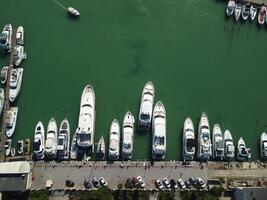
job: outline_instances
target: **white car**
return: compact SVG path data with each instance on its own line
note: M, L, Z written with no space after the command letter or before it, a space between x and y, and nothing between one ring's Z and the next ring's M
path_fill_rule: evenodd
M155 182L157 188L161 190L164 188L164 187L161 182L160 179L157 179Z
M171 186L167 178L164 178L163 181L163 183L167 189L170 189Z
M102 176L99 180L100 184L103 186L107 186L107 183L103 177Z
M138 182L142 189L143 188L145 187L145 182L143 180L141 176L137 176L137 178Z
M179 187L183 190L187 189L186 188L184 181L180 178L177 180Z

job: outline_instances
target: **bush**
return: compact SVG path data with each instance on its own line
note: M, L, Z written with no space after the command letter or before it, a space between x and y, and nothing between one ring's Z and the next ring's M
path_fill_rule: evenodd
M31 191L29 196L29 200L47 200L49 199L49 195L47 191L45 190L38 190L36 191Z
M215 186L211 188L210 192L213 196L220 197L224 190L225 189L221 186Z

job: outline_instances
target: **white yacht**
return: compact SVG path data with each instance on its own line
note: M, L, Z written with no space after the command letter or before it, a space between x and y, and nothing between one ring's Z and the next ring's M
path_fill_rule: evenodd
M197 156L199 160L204 161L205 161L209 160L212 155L212 149L210 133L210 128L207 114L204 112L203 112L200 119L198 130L198 151Z
M0 88L0 116L2 113L5 101L5 90L2 88Z
M24 45L24 30L22 26L20 26L17 28L16 37L16 45Z
M243 20L247 20L249 16L250 12L250 5L248 4L246 4L242 6L242 16Z
M78 153L77 138L77 133L74 133L72 139L70 153L70 158L73 160L77 159Z
M232 136L229 130L226 130L224 133L224 143L225 155L225 159L229 161L232 161L234 159L235 153L235 148L233 144L233 141Z
M238 2L237 2L235 6L234 15L235 13L235 20L238 21L240 17L242 10L242 4Z
M250 148L247 147L242 137L238 140L238 144L237 149L238 149L237 154L237 160L242 161L246 161L251 158L251 152Z
M140 108L139 112L138 125L139 129L144 130L149 130L151 123L152 117L153 107L155 92L153 84L150 82L148 82L144 87L142 94Z
M22 155L24 152L24 140L19 140L17 144L18 155Z
M97 159L100 160L104 160L105 158L105 143L104 138L102 135L98 143L97 150Z
M24 58L25 60L26 58L26 53L24 51L24 46L18 45L15 46L14 55L14 64L15 66L19 66Z
M4 84L6 83L7 79L7 77L9 66L4 66L1 70L1 83Z
M3 50L9 52L11 51L11 47L12 33L12 25L10 24L6 24L4 27L4 28L1 34L0 35L0 48L1 46Z
M10 82L10 87L9 98L11 102L14 102L20 91L22 83L23 71L25 69L21 68L15 68L17 69L12 69L11 73Z
M10 109L11 110L7 111L5 124L6 130L6 136L10 138L13 134L15 130L17 120L18 108L19 107L10 107Z
M217 124L215 124L213 128L212 136L213 152L213 159L218 160L223 160L224 158L224 145L222 132L220 126Z
M80 110L79 118L78 127L76 131L77 135L77 145L80 147L86 148L90 148L93 153L94 147L94 138L95 118L95 94L94 90L92 86L88 84L89 85L86 85L83 91L81 99Z
M183 159L186 161L194 160L195 154L195 135L193 123L191 119L192 118L187 118L184 123L183 132Z
M76 17L80 16L80 14L77 10L72 7L68 7L67 11L71 16L75 16Z
M267 135L264 131L261 135L260 142L260 155L262 160L267 160Z
M265 20L266 22L266 17L267 7L265 6L261 6L261 8L258 14L258 22L260 25L264 24Z
M161 160L165 158L166 148L166 113L165 108L162 102L160 101L158 101L155 106L153 111L152 128L152 158L155 160Z
M34 141L33 143L34 155L35 159L39 160L40 159L44 159L45 143L45 132L44 127L42 123L42 122L39 121L35 129Z
M129 111L125 114L123 122L123 128L122 132L123 134L122 151L122 156L124 160L128 160L132 158L133 147L134 137L134 126L135 120L133 115Z
M250 8L250 18L252 22L255 18L257 14L257 8L255 6L251 5Z
M226 8L226 15L229 16L233 15L235 8L235 1L233 0L229 0L229 1Z
M57 154L57 147L58 131L56 121L54 118L51 118L48 124L46 139L45 148L45 152L46 156L48 159L52 158L56 158Z
M7 158L10 154L11 150L12 139L6 139L5 146L4 144L5 150L5 155Z
M64 119L61 123L59 130L58 140L57 149L58 159L61 160L65 160L69 159L70 140L70 127L69 123L67 119Z
M119 159L120 145L120 129L119 122L115 119L114 119L111 125L110 129L110 133L109 142L110 140L109 147L109 159L114 161Z

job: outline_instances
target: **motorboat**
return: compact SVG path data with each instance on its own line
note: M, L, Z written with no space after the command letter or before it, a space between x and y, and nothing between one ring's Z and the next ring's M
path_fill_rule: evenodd
M232 136L229 130L226 130L224 133L224 143L225 155L225 159L228 161L232 161L234 159L235 153L235 148L233 144L233 141Z
M105 143L104 138L102 135L98 143L97 150L97 159L100 160L104 160L105 158Z
M84 89L81 97L80 110L79 118L78 127L76 131L77 135L77 144L79 147L86 148L90 148L93 153L94 147L94 139L95 119L95 93L93 87L89 84L87 85L86 85Z
M1 83L4 84L6 83L7 79L8 71L9 67L8 66L4 66L1 70Z
M261 135L260 142L260 155L262 160L267 160L267 135L264 131Z
M30 153L30 139L26 139L24 142L24 151L25 155L29 155Z
M198 151L197 156L200 161L208 161L212 155L212 149L210 133L210 128L207 114L204 112L203 112L200 119L198 130Z
M226 10L226 15L229 16L233 15L235 8L235 1L234 0L230 0L227 5Z
M134 125L135 121L134 117L129 110L125 115L124 117L123 124L122 135L123 139L122 144L122 156L124 160L128 160L132 158L133 147L134 135Z
M267 10L266 6L261 6L261 8L258 14L258 23L262 25L263 24L264 24L266 16L266 12Z
M25 70L22 68L15 68L17 69L12 69L11 73L10 82L10 87L9 98L11 102L14 102L18 95L20 91L22 83L23 71Z
M2 33L0 35L0 48L1 46L3 50L9 52L11 51L11 47L12 33L12 25L10 24L6 24L3 29Z
M237 160L242 161L246 161L251 158L251 152L250 148L247 147L242 137L238 140L238 144L237 149L238 149L237 154Z
M77 159L78 153L77 139L77 135L76 131L73 135L71 145L70 154L70 158L73 160Z
M115 119L114 119L111 125L110 129L110 133L109 142L110 140L109 147L109 159L112 161L117 160L119 159L120 145L120 129L119 122Z
M70 127L69 123L67 119L64 119L60 125L58 139L57 149L58 159L61 160L65 160L69 159L69 155L70 141Z
M6 139L4 147L5 147L5 156L8 157L10 155L11 151L11 149L12 139Z
M223 160L224 158L224 148L223 135L220 127L219 124L215 124L213 128L212 136L213 152L213 158L216 160Z
M51 118L48 124L46 139L45 148L45 154L48 159L56 158L57 154L57 147L58 131L56 121L54 118Z
M5 99L5 92L3 88L0 88L0 114L1 116L4 107Z
M24 45L24 30L22 26L20 26L17 28L16 37L16 45Z
M15 148L11 148L11 154L10 154L13 158L16 154L16 149Z
M153 111L152 128L152 158L155 160L162 160L165 158L166 148L166 113L164 105L161 101L158 101L155 106Z
M255 18L257 14L257 8L255 6L251 5L250 8L250 13L249 13L251 21L253 21Z
M40 160L40 159L44 159L45 143L45 132L44 127L41 121L39 121L36 126L35 131L33 146L34 151L34 155L35 159Z
M242 6L242 16L243 20L247 20L249 16L250 12L250 5L248 4L246 4Z
M6 136L10 138L13 134L15 130L17 120L18 108L19 107L10 107L10 109L11 110L7 111L5 122L6 134Z
M23 59L26 59L27 55L24 51L24 46L18 45L16 45L14 51L14 64L15 66L19 66L21 63Z
M22 155L24 151L24 141L23 140L19 140L17 144L18 151L18 155Z
M235 13L235 20L238 21L240 17L242 10L242 4L238 2L237 2L235 6L234 15Z
M193 123L191 119L192 118L187 118L184 123L183 132L183 158L185 161L189 161L194 160L195 154L195 135Z
M80 14L77 10L72 7L68 7L67 10L67 11L70 16L79 17L80 15Z
M151 123L152 117L153 107L155 92L152 82L147 82L143 89L141 100L139 113L138 124L139 129L144 130L149 130Z

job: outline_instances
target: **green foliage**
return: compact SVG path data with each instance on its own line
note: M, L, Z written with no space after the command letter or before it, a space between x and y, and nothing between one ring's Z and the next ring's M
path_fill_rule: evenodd
M158 200L173 200L175 196L175 193L172 191L161 191L158 196Z
M182 199L183 200L218 200L218 196L217 198L212 192L202 191L182 191L181 193L180 191L180 195Z
M111 190L107 187L103 187L96 190L80 192L78 194L79 197L76 196L76 194L73 198L73 199L82 200L113 200L113 194L112 190Z
M221 186L215 186L211 188L210 192L213 196L217 197L220 197L222 193L224 190L225 189Z
M117 186L118 190L121 190L123 186L120 182Z
M31 191L29 196L29 200L47 200L49 199L49 195L47 191L45 190L38 190L36 191Z

